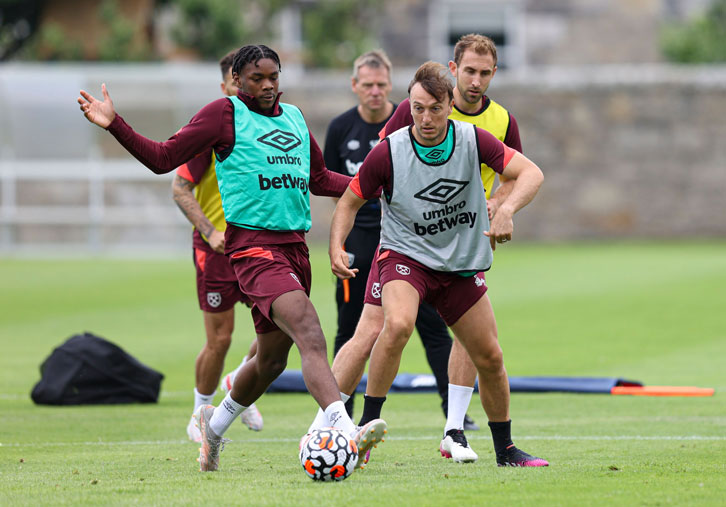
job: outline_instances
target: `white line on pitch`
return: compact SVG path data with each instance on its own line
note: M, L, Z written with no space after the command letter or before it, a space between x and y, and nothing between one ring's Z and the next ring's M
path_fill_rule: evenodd
M570 436L560 435L538 436L528 435L530 436L515 436L514 440L547 440L570 441L631 441L635 440L648 441L726 441L726 436L687 435L683 436L644 436L640 435L626 436ZM112 442L104 441L69 442L38 442L24 443L10 442L0 443L0 447L46 447L69 446L92 446L96 445L105 446L140 445L190 445L189 440L153 440L149 441L116 441ZM255 438L253 439L240 439L236 442L243 443L296 442L300 439L290 438ZM393 441L438 441L437 438L425 436L388 436ZM489 436L473 436L468 436L468 440L490 440Z

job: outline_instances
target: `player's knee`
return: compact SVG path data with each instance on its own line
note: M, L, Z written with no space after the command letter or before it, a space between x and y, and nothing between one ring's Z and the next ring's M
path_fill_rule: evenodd
M391 316L386 318L384 327L386 331L387 336L398 341L407 341L413 332L415 324L415 320L402 316Z
M231 334L225 333L218 333L208 339L207 343L207 347L217 354L225 355L229 349L231 344Z
M322 333L314 333L302 338L302 337L296 342L301 355L312 355L310 356L321 355L327 357L327 347L325 339Z
M477 370L489 373L496 373L502 370L504 366L503 355L502 349L498 345L494 347L491 347L478 356L476 362Z
M287 363L287 359L279 359L272 362L269 367L270 377L276 378L285 370Z
M266 377L273 379L277 378L285 369L287 364L287 357L268 357L263 359L258 358L258 372Z

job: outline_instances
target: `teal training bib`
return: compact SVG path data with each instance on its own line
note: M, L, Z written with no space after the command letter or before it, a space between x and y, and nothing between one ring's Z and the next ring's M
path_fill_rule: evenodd
M309 197L310 157L310 146L309 131L300 109L290 104L279 104L282 112L279 116L270 117L253 112L237 97L228 97L234 106L235 144L229 156L215 164L226 222L239 227L279 231L308 231L311 225Z

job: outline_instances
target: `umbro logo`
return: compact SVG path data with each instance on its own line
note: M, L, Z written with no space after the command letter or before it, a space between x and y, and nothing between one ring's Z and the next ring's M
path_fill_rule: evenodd
M460 181L442 178L440 178L430 185L416 193L413 197L423 200L440 204L446 204L456 197L469 183L469 181Z
M283 131L279 129L275 129L257 139L257 141L277 149L286 153L301 144L301 140L293 133Z
M439 159L444 152L444 151L440 149L435 149L430 151L424 156L427 158L433 160Z
M336 411L329 415L329 422L331 425L335 425L341 418L342 416L340 412Z

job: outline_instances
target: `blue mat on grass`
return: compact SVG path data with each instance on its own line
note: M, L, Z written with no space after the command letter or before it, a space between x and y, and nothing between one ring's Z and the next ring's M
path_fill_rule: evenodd
M541 377L509 377L510 387L510 392L564 392L609 394L614 386L643 386L640 382L618 378L598 377ZM395 378L390 392L437 392L435 377L431 374L418 374L400 373ZM267 392L307 392L301 370L286 370L272 383ZM365 374L355 391L364 394L367 378Z

